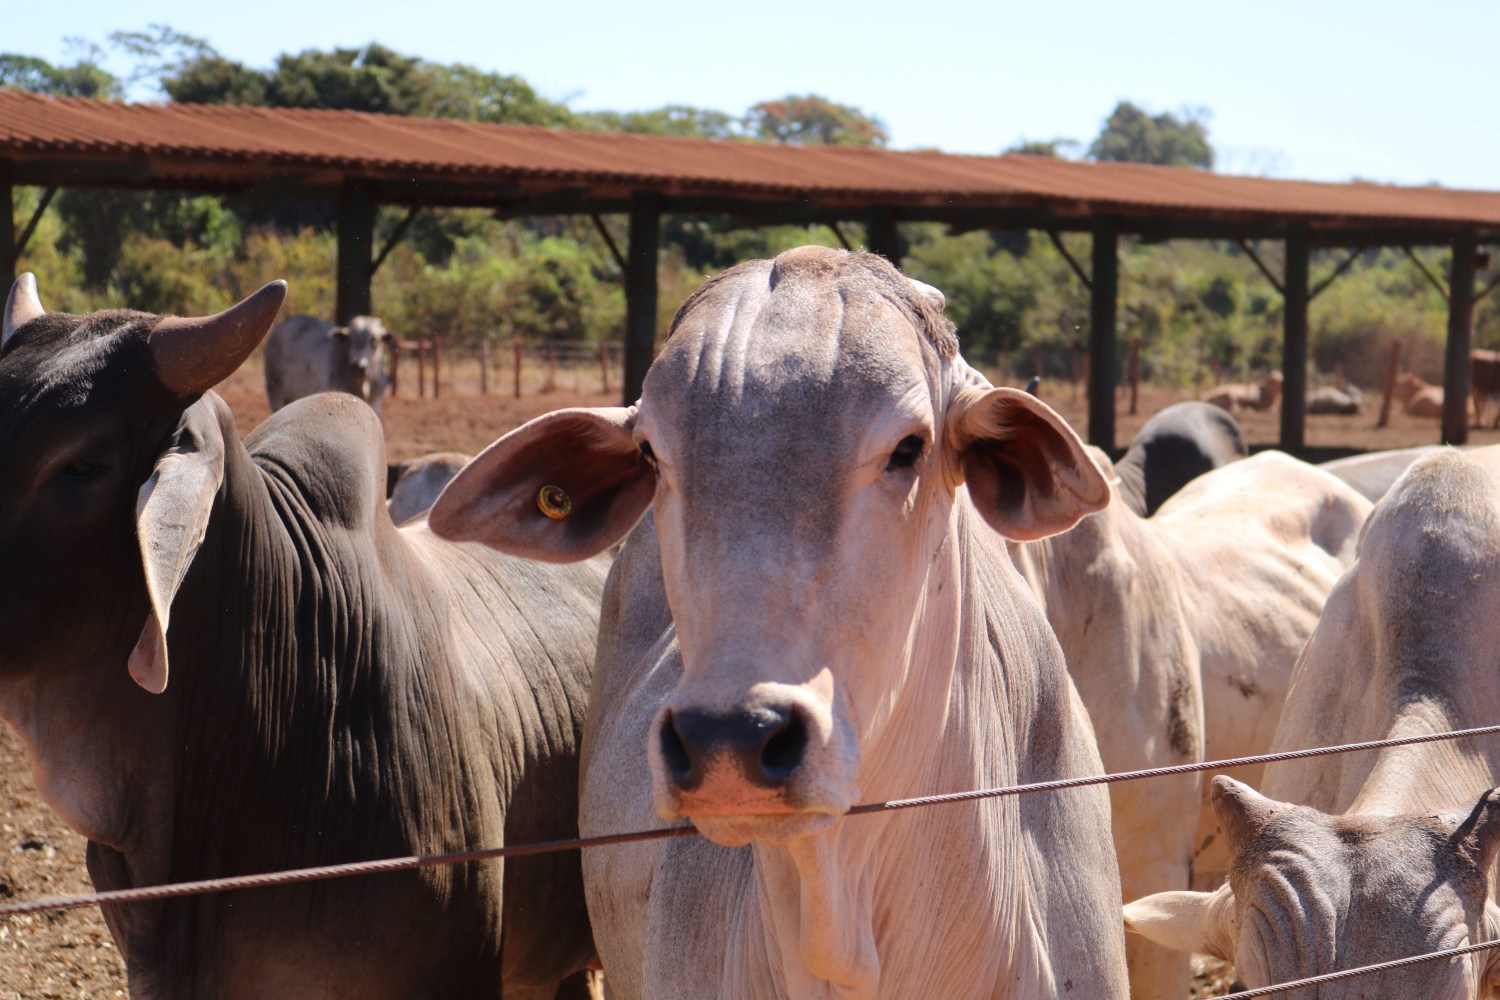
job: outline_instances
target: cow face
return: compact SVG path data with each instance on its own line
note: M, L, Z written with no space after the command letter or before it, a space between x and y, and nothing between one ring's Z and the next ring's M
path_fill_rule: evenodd
M936 291L907 280L880 258L808 247L727 271L686 302L634 408L609 411L562 411L516 431L470 464L433 508L428 523L441 535L485 540L507 551L545 558L579 558L608 546L654 501L664 583L682 654L682 680L657 713L649 746L656 809L666 818L690 816L706 835L725 844L796 838L832 824L859 797L861 756L881 739L902 701L936 680L910 666L925 655L923 622L951 637L955 594L938 595L930 573L953 562L952 512L963 482L990 523L1023 539L1064 529L1108 501L1108 487L1070 430L1043 403L1021 392L989 389L959 358ZM553 519L538 511L538 488L551 484L572 498L571 511Z
M378 318L371 316L357 316L345 327L334 327L327 336L341 347L340 357L348 382L348 390L374 405L378 403L384 384L384 354L394 339Z
M269 286L235 309L204 320L182 320L120 310L81 316L44 313L30 274L17 281L7 306L0 358L0 564L9 568L0 578L0 677L20 677L105 660L129 667L143 686L159 691L165 684L164 631L172 592L187 566L172 565L184 554L175 535L196 532L202 518L177 490L187 466L194 489L218 487L201 474L201 435L190 429L175 433L196 396L231 372L263 336L284 294L284 285Z
M1125 906L1127 928L1169 947L1207 952L1234 961L1238 979L1253 988L1500 938L1500 911L1489 899L1489 874L1500 839L1500 792L1486 792L1469 815L1334 816L1268 799L1230 778L1218 777L1213 786L1213 804L1235 853L1228 885L1215 893L1172 892L1151 896ZM1491 951L1454 959L1319 986L1317 996L1342 1000L1376 996L1477 1000L1500 996L1500 965Z

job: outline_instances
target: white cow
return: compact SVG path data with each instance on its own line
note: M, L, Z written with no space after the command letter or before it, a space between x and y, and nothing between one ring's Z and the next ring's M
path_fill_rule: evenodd
M1346 482L1372 502L1377 502L1414 461L1445 446L1431 445L1355 455L1322 463L1320 467Z
M1280 452L1268 451L1211 471L1193 480L1148 520L1133 512L1117 489L1107 507L1061 535L1011 546L1014 560L1037 594L1064 650L1070 672L1096 726L1102 762L1112 772L1263 753L1272 742L1296 659L1316 623L1330 589L1352 561L1356 538L1371 505L1340 480ZM1214 827L1198 775L1111 785L1112 823L1126 901L1170 889L1188 888L1194 872L1222 871L1228 857L1213 851L1194 858L1195 844ZM1132 998L1181 1000L1188 992L1187 957L1135 936L1127 940ZM1108 458L1096 452L1096 461L1108 471Z
M426 512L432 505L445 487L472 457L466 454L453 452L436 452L403 462L399 467L391 495L387 502L387 511L393 523L400 525Z
M1264 772L1265 797L1230 779L1214 780L1214 803L1235 855L1229 883L1214 893L1164 893L1126 906L1129 927L1165 944L1232 958L1241 981L1256 987L1500 937L1500 911L1494 904L1496 847L1500 845L1500 796L1487 790L1500 782L1500 739L1485 738L1273 764ZM1275 744L1279 750L1399 737L1495 724L1500 713L1500 447L1465 453L1448 450L1418 460L1374 509L1359 545L1358 562L1339 582L1299 663ZM1416 997L1449 1000L1500 997L1500 951L1319 987L1319 998Z
M993 388L962 360L936 291L917 288L880 257L809 247L731 268L686 301L634 407L556 412L525 425L482 453L449 487L429 515L434 530L547 560L573 560L607 548L654 506L627 541L608 584L586 743L580 826L586 835L687 818L706 836L584 852L590 911L611 995L620 998L1125 997L1124 947L1106 793L1098 787L843 819L854 803L1097 772L1100 765L1089 724L1044 617L1006 556L1002 535L1027 540L1065 529L1109 499L1106 484L1073 432L1045 404L1018 390Z
M377 317L357 316L346 326L338 326L310 316L295 316L277 325L268 336L264 350L264 364L267 393L271 409L275 411L290 402L322 391L343 391L360 397L379 413L388 378L385 368L385 353L394 339Z

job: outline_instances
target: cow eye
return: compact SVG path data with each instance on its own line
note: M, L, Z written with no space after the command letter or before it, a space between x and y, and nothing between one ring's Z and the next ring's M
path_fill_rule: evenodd
M100 477L106 471L106 467L103 463L83 459L79 459L67 464L57 473L56 480L62 483L83 483L92 481Z
M649 441L641 440L638 445L641 454L645 461L654 469L657 467L657 459L653 449Z
M914 435L909 435L901 440L893 451L887 463L886 471L894 471L912 468L922 455L925 443L921 437Z

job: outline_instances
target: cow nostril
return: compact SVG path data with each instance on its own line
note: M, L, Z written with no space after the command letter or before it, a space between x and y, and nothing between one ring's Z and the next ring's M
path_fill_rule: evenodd
M783 784L790 780L793 773L802 761L808 740L808 733L800 713L792 710L784 726L767 741L760 755L761 768L766 777L776 784Z
M662 724L660 732L660 743L663 759L674 782L679 786L688 787L693 783L694 773L693 762L678 731L675 716L669 714Z

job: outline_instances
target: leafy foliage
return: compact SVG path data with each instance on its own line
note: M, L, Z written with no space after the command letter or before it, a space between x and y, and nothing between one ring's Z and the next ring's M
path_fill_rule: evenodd
M118 99L124 94L121 82L97 64L97 51L71 66L63 67L55 66L39 58L15 53L0 53L0 89L17 89L61 97L77 97L103 99Z
M888 130L880 119L851 106L838 104L817 95L789 95L778 100L763 102L752 107L745 116L745 128L749 135L759 139L792 144L843 144L885 146L889 140Z
M1206 121L1207 113L1201 109L1185 111L1181 118L1169 113L1152 116L1131 102L1121 101L1106 121L1099 135L1089 146L1088 154L1094 160L1194 167L1209 169L1213 166L1213 151L1208 140Z

